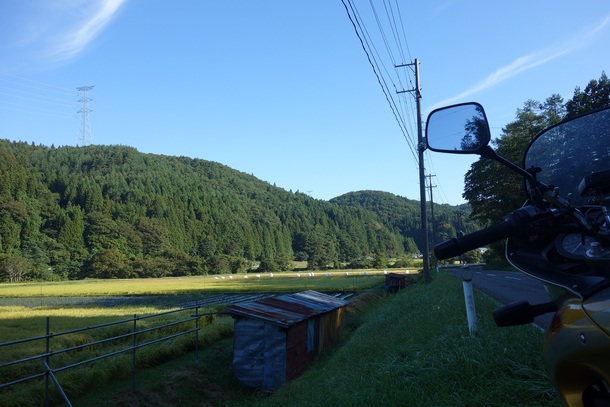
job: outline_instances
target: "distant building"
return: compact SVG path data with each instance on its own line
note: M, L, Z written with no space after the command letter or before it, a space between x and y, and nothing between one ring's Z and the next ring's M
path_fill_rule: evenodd
M315 291L306 291L300 293L271 297L251 302L235 304L227 308L234 316L234 342L233 371L237 380L245 386L267 390L273 390L301 374L316 356L330 348L340 340L344 324L344 311L349 302Z

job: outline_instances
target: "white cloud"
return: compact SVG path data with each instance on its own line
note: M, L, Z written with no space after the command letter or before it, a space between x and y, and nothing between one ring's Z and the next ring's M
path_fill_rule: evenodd
M610 25L610 16L607 16L602 22L591 29L585 31L566 42L523 56L519 57L509 64L500 68L488 76L482 81L461 93L438 103L429 109L432 110L438 107L447 105L461 101L472 95L493 87L517 75L583 48L589 45L601 31Z
M73 58L84 50L89 43L97 37L117 13L126 0L99 0L95 2L87 2L87 5L80 12L74 13L76 7L74 6L75 2L64 2L61 12L76 15L73 21L68 21L68 27L55 36L51 42L51 47L48 53L49 57L55 60L65 60Z

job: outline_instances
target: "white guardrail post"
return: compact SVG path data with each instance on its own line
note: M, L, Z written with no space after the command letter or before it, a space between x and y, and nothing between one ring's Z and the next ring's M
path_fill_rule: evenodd
M463 279L463 285L465 304L466 309L468 326L470 335L473 335L477 330L477 322L475 305L473 291L472 282L473 274L470 268L463 268L461 271L462 281Z

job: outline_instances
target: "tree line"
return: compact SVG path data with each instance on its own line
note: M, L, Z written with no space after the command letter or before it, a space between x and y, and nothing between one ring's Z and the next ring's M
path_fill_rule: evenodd
M317 200L299 192L287 191L221 164L204 160L142 153L128 146L55 147L0 140L0 281L53 280L93 278L119 278L175 276L246 272L254 267L261 271L288 270L295 260L307 262L308 269L320 269L336 267L386 265L389 259L405 260L419 253L420 237L418 211L419 202L378 191L365 191L347 194L330 201ZM440 211L441 229L451 235L459 225L456 213L470 210L448 206Z

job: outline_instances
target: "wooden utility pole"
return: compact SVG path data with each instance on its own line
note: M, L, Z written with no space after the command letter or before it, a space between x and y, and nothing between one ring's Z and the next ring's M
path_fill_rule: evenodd
M421 206L420 211L421 220L422 238L423 272L424 283L430 282L429 247L428 236L428 228L426 212L426 192L425 177L424 154L426 147L424 140L423 133L421 106L421 99L419 69L419 62L416 58L414 63L397 65L394 67L414 66L416 84L414 89L399 91L396 93L413 92L416 100L417 120L418 142L419 179L420 189L420 202Z
M436 243L437 232L436 229L436 224L434 214L433 188L437 186L432 185L432 178L436 175L430 174L428 175L429 183L428 187L430 195L430 220L432 224L432 238L431 240L433 247ZM434 259L434 267L436 270L438 266L436 256Z

